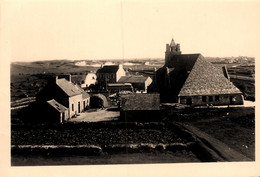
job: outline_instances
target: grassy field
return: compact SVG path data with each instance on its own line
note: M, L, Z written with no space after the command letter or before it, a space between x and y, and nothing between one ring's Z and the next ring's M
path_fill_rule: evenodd
M165 116L168 121L176 121L185 124L189 124L198 128L204 132L223 142L235 150L239 152L252 159L256 158L255 157L255 108L251 107L246 107L242 108L236 107L231 108L211 109L191 109L178 111L174 112L168 110Z

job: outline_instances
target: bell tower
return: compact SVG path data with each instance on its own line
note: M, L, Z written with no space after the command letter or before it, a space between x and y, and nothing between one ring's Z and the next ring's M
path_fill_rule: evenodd
M172 39L170 44L166 44L165 60L165 65L168 66L169 61L171 57L171 56L176 55L180 55L181 53L180 48L180 44L177 43L176 45L175 42L173 38Z

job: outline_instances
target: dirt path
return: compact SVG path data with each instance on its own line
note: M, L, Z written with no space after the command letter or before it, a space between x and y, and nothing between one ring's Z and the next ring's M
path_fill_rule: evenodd
M106 109L102 110L98 110L93 112L88 112L80 113L80 115L75 118L70 119L69 122L93 122L106 121L117 120L120 114L120 112L118 111L109 111Z
M251 161L253 160L249 158L229 147L229 146L207 134L192 126L187 124L182 124L184 125L180 125L185 129L188 130L191 134L195 135L200 142L204 144L203 145L213 157L219 161L233 161L231 162L240 161Z

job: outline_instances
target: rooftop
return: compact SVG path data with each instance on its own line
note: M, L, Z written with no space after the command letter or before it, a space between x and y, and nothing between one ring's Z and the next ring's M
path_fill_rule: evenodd
M97 71L97 73L116 73L118 71L119 67L118 65L106 65L104 66Z
M57 84L68 96L73 96L78 95L82 93L82 91L79 87L65 79L66 78L61 78L63 79L57 79L56 85Z
M54 99L47 101L48 104L55 109L60 112L63 112L67 110L69 108L67 108L59 103Z
M126 111L127 110L160 110L160 95L158 94L128 94L124 95L121 95L121 109Z
M134 75L130 76L123 76L117 81L120 83L144 83L149 77L142 76L138 75Z

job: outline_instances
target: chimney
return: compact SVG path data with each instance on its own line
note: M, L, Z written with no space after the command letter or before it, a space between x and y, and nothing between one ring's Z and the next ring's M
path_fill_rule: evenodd
M68 74L68 78L67 76L69 82L71 82L71 74Z
M119 69L123 69L123 65L121 64L119 64L118 67Z

